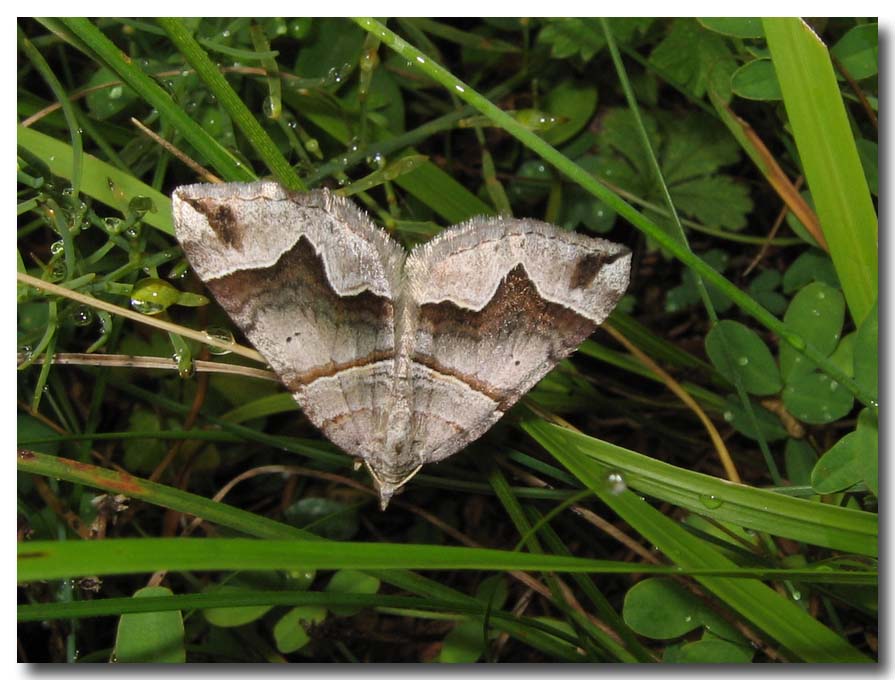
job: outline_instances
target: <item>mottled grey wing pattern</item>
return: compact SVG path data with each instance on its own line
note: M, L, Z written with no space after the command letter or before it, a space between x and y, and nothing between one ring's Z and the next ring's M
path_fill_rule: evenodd
M337 445L356 456L363 456L390 405L395 347L395 306L405 252L351 203L326 191L290 193L271 181L248 184L196 185L181 187L173 193L174 222L177 236L191 265L219 302L280 377L311 420Z
M478 218L447 231L412 252L405 265L408 292L418 310L413 355L414 394L412 451L425 463L444 459L481 435L563 358L569 355L608 315L627 288L630 266L630 251L623 246L561 230L551 225L532 220Z

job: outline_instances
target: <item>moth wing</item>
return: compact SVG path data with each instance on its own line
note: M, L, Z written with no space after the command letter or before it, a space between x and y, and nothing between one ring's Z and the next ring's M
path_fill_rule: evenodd
M404 251L348 200L323 190L292 194L273 182L192 185L178 188L172 196L176 235L192 267L218 301L293 394L311 421L341 448L359 457L368 451L389 402L395 350L395 301L398 295Z
M413 388L413 448L423 463L440 461L479 437L562 359L569 355L608 316L628 286L632 253L624 246L562 230L550 224L532 220L478 218L450 229L411 252L405 265L406 287L419 309L412 368Z

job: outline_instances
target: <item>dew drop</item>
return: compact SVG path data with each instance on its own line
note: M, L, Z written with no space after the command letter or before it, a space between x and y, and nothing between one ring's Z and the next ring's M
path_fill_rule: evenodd
M627 489L627 486L623 476L617 472L612 472L607 477L607 485L608 485L610 494L615 495L619 495Z
M225 355L232 352L222 345L234 343L234 336L230 330L221 327L211 326L204 331L209 338L208 350L211 354L218 355ZM222 344L215 344L216 341Z
M723 414L723 419L727 422L733 422L733 421L735 417L732 411L727 410Z
M711 494L700 494L699 499L702 505L710 509L715 509L719 507L723 504L723 501L716 496Z
M52 243L50 247L50 251L52 255L58 255L64 252L64 245L63 241L59 240Z
M108 95L109 99L118 99L122 97L123 93L123 86L117 85L112 87L109 91Z
M456 91L460 93L464 93L465 92L465 88L462 85L458 84L455 86Z
M738 358L737 363L741 366L745 366L749 364L749 358L746 356L742 356Z
M119 235L124 229L125 222L119 218L113 217L108 217L103 220L104 226L111 235Z
M92 310L85 305L81 305L74 313L73 317L75 325L82 327L90 325L93 321L94 317Z

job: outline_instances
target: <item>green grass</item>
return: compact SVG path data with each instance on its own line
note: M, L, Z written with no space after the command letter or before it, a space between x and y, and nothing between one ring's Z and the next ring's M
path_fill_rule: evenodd
M876 30L868 19L794 20L402 19L20 19L18 23L18 271L88 296L74 301L18 284L18 468L20 660L73 662L139 659L196 661L833 662L874 661L877 611L877 420ZM631 288L607 323L672 376L721 433L716 441L666 385L667 378L600 330L483 438L447 461L424 469L385 513L378 511L367 475L311 428L278 384L239 370L247 358L209 354L204 344L91 307L92 298L127 308L138 285L164 294L160 318L192 330L239 335L190 273L173 235L169 194L178 185L204 180L198 169L230 182L269 177L292 189L339 187L408 247L469 216L510 211L629 244L635 251ZM824 251L797 218L777 213L805 177L799 210L823 231ZM134 368L130 357L174 357L168 370ZM197 358L235 365L235 373L192 372ZM743 482L725 480L719 441ZM138 131L133 117L181 154ZM318 632L338 626L350 634L334 638Z

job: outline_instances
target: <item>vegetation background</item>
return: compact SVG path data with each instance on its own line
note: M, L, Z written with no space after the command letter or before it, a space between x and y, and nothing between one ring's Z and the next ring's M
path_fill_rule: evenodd
M366 19L72 19L18 21L19 660L23 661L310 661L865 662L877 655L877 25L873 19ZM383 514L366 476L304 421L289 395L264 372L188 268L172 232L169 194L177 185L216 178L229 182L271 177L293 190L327 185L351 196L407 247L478 213L529 216L629 244L635 252L631 289L609 321L481 440L448 461L423 470Z

